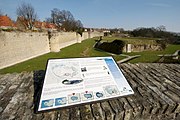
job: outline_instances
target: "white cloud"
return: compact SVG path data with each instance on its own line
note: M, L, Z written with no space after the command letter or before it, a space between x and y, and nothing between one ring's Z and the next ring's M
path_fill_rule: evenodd
M151 3L148 5L155 7L171 7L171 5L164 3Z

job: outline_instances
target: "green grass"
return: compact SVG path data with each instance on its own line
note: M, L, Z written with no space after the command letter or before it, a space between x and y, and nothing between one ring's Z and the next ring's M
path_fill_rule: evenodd
M61 49L61 51L57 53L49 53L32 59L6 68L0 70L0 74L18 72L27 71L40 70L44 70L46 66L47 60L51 58L64 58L83 57L87 57L106 56L113 56L115 59L117 61L122 59L126 57L122 56L116 55L112 55L106 52L94 50L93 45L95 44L95 40L99 39L97 38L93 38L95 39L90 39L86 40L81 43L77 43L73 45L69 46L65 48ZM147 51L141 52L125 53L123 54L134 55L141 55L141 57L128 61L131 63L146 62L150 63L155 62L160 58L156 55L163 54L171 54L175 52L176 50L180 49L180 45L168 45L168 47L163 51ZM111 38L106 37L104 41L111 41L117 38L111 37L113 38ZM131 41L139 40L141 38L132 38ZM149 40L144 40L148 38L143 38L144 42L146 42ZM148 39L151 40L153 39ZM129 37L128 39L130 39Z
M168 45L166 49L163 51L150 51L138 52L126 53L129 55L141 55L141 57L134 59L128 62L133 63L140 63L138 62L147 63L152 63L158 61L160 57L158 57L158 55L163 54L171 54L175 52L176 50L180 50L180 45Z

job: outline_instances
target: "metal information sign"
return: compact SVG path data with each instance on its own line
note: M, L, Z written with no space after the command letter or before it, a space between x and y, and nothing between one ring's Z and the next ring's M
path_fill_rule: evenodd
M91 57L87 58L79 58L57 59L52 59L48 60L45 77L40 98L39 102L38 111L48 110L70 106L75 105L103 100L121 96L133 94L134 93L121 71L112 57Z

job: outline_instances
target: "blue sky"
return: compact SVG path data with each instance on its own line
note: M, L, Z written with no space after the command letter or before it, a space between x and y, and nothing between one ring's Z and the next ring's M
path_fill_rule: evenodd
M180 8L180 0L0 0L0 8L3 13L11 17L12 19L16 19L16 9L23 1L32 5L37 13L40 20L45 20L45 18L50 17L50 12L53 8L57 8L61 10L69 10L77 20L81 20L84 26L84 27L107 28L123 28L126 30L132 30L139 27L157 27L161 25L166 26L167 31L180 32L180 14L179 16Z

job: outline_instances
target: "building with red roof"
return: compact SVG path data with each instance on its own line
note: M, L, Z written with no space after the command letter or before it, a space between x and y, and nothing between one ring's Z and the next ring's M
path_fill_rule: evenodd
M6 29L11 28L16 28L20 30L27 30L28 24L28 20L24 19L24 17L20 16L21 17L17 17L17 19L15 23L6 15L7 16L0 16L0 28ZM33 23L33 30L57 30L57 28L55 24L46 22L36 21L34 22Z
M0 28L5 28L3 29L10 28L16 27L13 21L6 15L7 16L0 16Z

